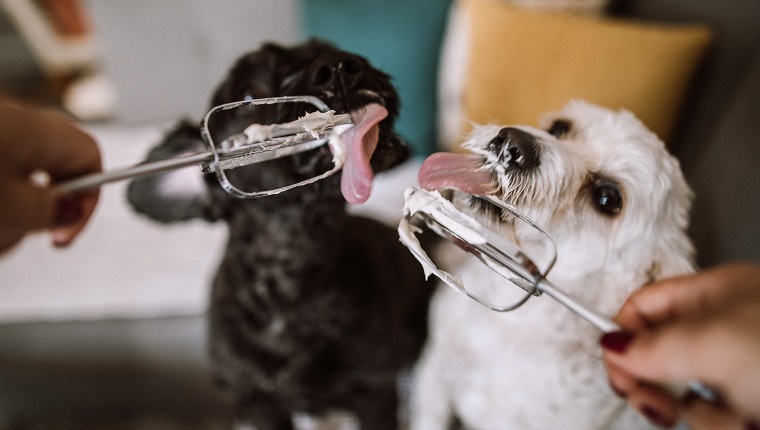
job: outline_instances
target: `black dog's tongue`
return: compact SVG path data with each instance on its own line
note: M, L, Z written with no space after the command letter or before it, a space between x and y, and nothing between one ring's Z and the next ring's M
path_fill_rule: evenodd
M477 156L453 153L433 153L423 163L418 174L418 181L422 187L429 190L456 189L478 195L485 195L495 192L496 188L490 173L482 168L482 162Z
M369 104L360 109L350 112L355 125L343 134L343 139L346 149L346 159L343 169L341 181L341 191L347 202L354 204L360 204L366 202L371 192L374 173L370 165L370 159L377 146L379 138L379 123L388 116L388 111L382 106L378 104Z
M377 147L379 136L379 123L388 115L388 111L380 104L370 104L351 113L355 125L343 134L343 140L345 144L346 157L341 180L341 192L348 203L359 204L366 202L371 193L374 174L370 164L371 157ZM451 153L434 153L425 160L418 174L418 181L423 188L432 190L450 188L458 189L472 194L483 195L494 193L497 188L490 173L482 168L482 162L477 156Z

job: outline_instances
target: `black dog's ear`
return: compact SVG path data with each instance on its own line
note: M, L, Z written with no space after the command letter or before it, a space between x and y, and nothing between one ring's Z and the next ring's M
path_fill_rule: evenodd
M219 187L213 174L203 174L199 167L186 167L172 172L133 179L128 186L127 195L128 202L136 211L157 221L166 223L199 218L214 221L221 217L221 209L212 202L213 187ZM187 121L181 121L163 140L149 152L146 161L155 161L205 151L199 128Z
M280 70L281 63L289 58L289 51L278 45L269 43L264 45L258 50L250 52L240 57L230 69L224 80L217 88L212 96L211 105L215 106L221 104L244 100L248 98L253 99L266 98L276 96L279 88L282 70Z

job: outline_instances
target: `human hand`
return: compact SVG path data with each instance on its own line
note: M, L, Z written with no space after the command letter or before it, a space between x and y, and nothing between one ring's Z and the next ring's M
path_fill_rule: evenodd
M59 113L31 109L0 99L0 149L3 155L3 165L0 171L0 253L6 250L21 240L27 232L47 229L51 231L54 245L60 247L68 246L82 229L94 211L99 195L98 191L74 195L62 194L53 187L36 183L32 179L33 174L45 173L51 185L65 179L101 170L100 152L94 140Z
M719 267L699 273L660 281L645 287L630 296L615 318L626 331L606 334L601 339L610 382L614 390L627 398L629 404L656 424L669 428L681 417L695 430L731 428L755 429L760 421L760 267L747 264L733 264ZM722 393L722 400L713 404L697 398L676 399L655 385L665 383L685 383L698 380Z

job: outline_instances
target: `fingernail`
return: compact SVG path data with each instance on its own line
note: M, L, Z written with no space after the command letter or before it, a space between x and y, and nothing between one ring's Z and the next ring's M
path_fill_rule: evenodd
M634 334L629 332L620 331L616 332L609 332L604 334L600 339L600 343L603 348L618 353L624 353L633 339L634 339Z
M658 426L668 428L672 427L675 423L672 419L668 419L655 409L647 405L643 405L640 410L643 415L653 424Z
M747 430L760 430L760 425L755 421L751 419L748 419L744 421L744 429Z
M60 196L56 202L54 221L54 227L66 226L75 223L81 218L83 211L81 201L77 198L69 196Z
M66 248L69 246L69 242L64 240L60 240L54 239L52 244L53 244L54 247L57 248L61 249Z

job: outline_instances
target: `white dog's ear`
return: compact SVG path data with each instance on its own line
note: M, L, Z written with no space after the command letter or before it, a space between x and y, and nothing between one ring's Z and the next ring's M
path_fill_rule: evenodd
M655 258L654 263L648 274L651 280L654 281L676 276L692 273L695 271L695 267L693 255L693 247L690 240L686 239L679 245L674 245L678 249L659 250L659 258Z
M136 178L130 182L127 192L128 201L135 210L159 222L167 222L182 221L194 218L202 218L213 222L220 217L220 211L212 202L212 187L219 187L213 174L205 174L197 167L188 167L164 174ZM198 127L187 121L181 121L162 141L150 151L146 161L162 160L187 154L205 151Z
M659 270L654 279L660 279L690 273L695 270L695 248L688 234L689 217L693 194L681 173L679 165L676 159L671 157L672 163L663 165L663 169L671 169L671 186L664 198L663 212L657 225L656 237L658 237L657 247L654 252Z

